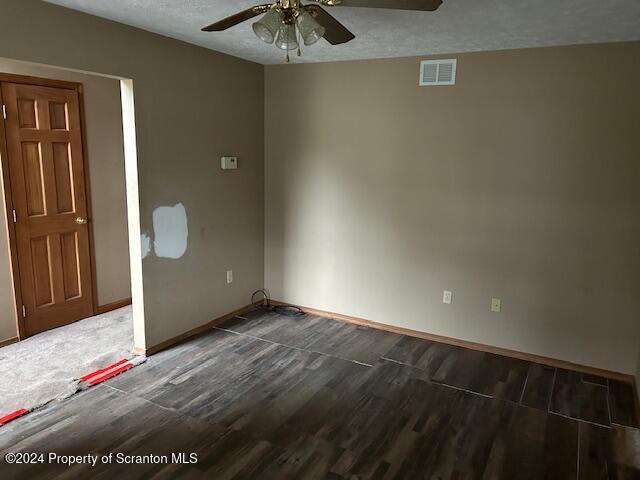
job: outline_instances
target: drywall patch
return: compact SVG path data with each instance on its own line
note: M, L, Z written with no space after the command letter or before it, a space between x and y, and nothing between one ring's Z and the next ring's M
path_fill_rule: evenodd
M144 234L141 234L141 245L142 259L144 259L148 256L151 251L151 238L146 233L142 233Z
M182 203L179 203L174 206L170 207L165 206L156 208L153 213L154 244L155 256L163 258L178 259L183 256L187 248L188 230L186 210Z

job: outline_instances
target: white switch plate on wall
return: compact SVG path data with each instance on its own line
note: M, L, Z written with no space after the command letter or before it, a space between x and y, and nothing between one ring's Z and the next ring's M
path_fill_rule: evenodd
M451 304L452 302L452 292L450 291L446 291L446 289L443 293L443 303L446 304Z
M497 298L492 298L491 305L491 311L494 312L501 312L501 299Z
M230 270L226 272L227 284L231 284L233 281L233 272L234 271Z

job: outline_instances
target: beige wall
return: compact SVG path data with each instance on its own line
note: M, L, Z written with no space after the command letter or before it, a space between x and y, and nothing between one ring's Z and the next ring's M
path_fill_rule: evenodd
M640 400L640 354L639 354L637 363L636 372L636 383L637 395Z
M142 263L143 272L146 346L151 346L173 337L248 303L250 294L263 284L263 66L122 25L34 0L0 0L0 16L8 20L0 31L0 56L134 79L141 220L142 231L153 236L152 213L158 207L181 203L186 207L189 234L187 251L180 259L158 258L151 253ZM223 172L219 169L219 156L232 153L240 157L240 170ZM234 283L227 286L225 271L234 269Z
M89 75L0 58L0 72L41 77L82 83L85 119L85 133L90 181L92 216L92 226L94 235L98 305L104 305L131 297L129 266L123 145L121 102L119 80ZM8 270L1 270L0 275L0 305L12 304L13 298ZM0 333L10 325L13 330L11 336L15 336L15 313L12 308L0 310ZM3 215L0 219L0 241L6 242L6 220ZM0 265L8 267L8 259L2 258ZM4 243L0 249L0 256L5 256Z
M634 374L638 357L640 290L640 43L633 43L454 55L458 60L458 85L451 87L418 87L419 58L267 67L265 77L266 285L276 299L428 332ZM491 297L502 297L503 313L490 313ZM443 290L454 290L452 306L441 303Z
M8 244L8 240L6 228L6 221L4 214L0 212L0 253L0 341L11 339L17 337L17 332L16 313L14 301ZM4 189L3 182L0 182L0 193L2 193L2 197L0 197L0 205L3 205L2 212L4 212L4 206L2 200L4 197ZM0 174L2 169L0 164Z

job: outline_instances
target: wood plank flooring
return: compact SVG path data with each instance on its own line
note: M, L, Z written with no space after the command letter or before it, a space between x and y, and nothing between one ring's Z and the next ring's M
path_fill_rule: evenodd
M170 455L174 453L198 454L197 464L96 465L8 465L0 459L0 478L90 478L343 479L631 479L640 478L640 431L631 388L626 384L486 353L440 344L314 316L295 319L256 311L245 318L236 318L204 335L153 356L146 363L99 386L0 427L0 455L9 452L53 452L68 454Z

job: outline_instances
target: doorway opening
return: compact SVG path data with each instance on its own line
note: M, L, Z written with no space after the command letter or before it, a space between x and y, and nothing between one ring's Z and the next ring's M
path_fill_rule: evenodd
M0 305L7 305L0 319L0 418L14 410L31 409L72 394L80 387L86 374L135 357L134 350L145 349L136 144L132 80L0 58L0 97L3 113L0 123L0 154L5 217L0 222Z

